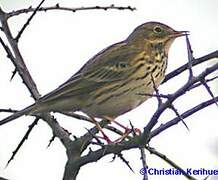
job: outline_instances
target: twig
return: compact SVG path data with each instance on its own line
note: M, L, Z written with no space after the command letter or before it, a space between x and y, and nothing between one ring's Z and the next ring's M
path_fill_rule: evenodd
M161 159L169 164L176 169L178 169L182 174L183 175L188 179L191 180L197 180L197 179L191 176L179 166L171 160L165 155L159 152L153 148L152 148L148 146L146 148L150 153L155 155L159 157Z
M18 152L20 148L21 148L25 141L26 140L28 139L29 135L34 127L36 126L39 120L39 118L36 118L30 126L29 124L29 128L23 137L20 142L17 146L15 150L13 151L12 155L8 161L6 166L6 168L9 164L14 158Z
M194 61L193 53L190 42L187 34L186 37L186 42L187 46L188 58L188 64L189 76L189 80L193 78L192 63L193 59Z
M136 131L131 121L129 121L131 129L131 131L133 135L133 137L137 135L136 132Z
M208 79L203 80L206 82L204 83L208 83L214 80L218 79L218 76L213 77ZM200 82L198 83L197 83L190 88L189 90L191 90L200 86L201 85L203 84Z
M87 10L108 10L112 9L117 10L128 10L133 11L137 9L135 7L127 6L116 6L112 4L113 5L107 6L97 6L83 7L71 8L67 7L63 7L58 4L56 4L56 5L48 7L42 7L37 10L38 11L43 11L58 10L68 11L73 12ZM15 11L10 12L7 14L8 18L19 15L25 13L35 12L35 8L31 7L30 7L26 9L22 9Z
M35 8L32 14L28 19L19 32L15 38L15 41L18 42L22 34L26 28L29 24L30 22L33 18L39 9L42 4L43 4L45 0L42 0L39 5Z
M1 37L0 38L0 42L3 47L5 50L7 54L7 57L13 61L11 62L15 62L15 58L12 53L8 46L5 44ZM15 65L15 69L12 73L12 77L11 75L10 81L13 79L16 74L17 70Z
M13 61L14 63L15 59L11 51L10 50L10 49L4 42L0 36L0 42L1 44L5 50L7 54L7 57Z
M160 97L159 91L155 83L154 79L153 74L151 74L151 78L154 90L157 96L156 95L158 102L158 107L160 107L162 103L162 99Z
M196 65L200 64L209 60L211 60L215 58L218 58L218 50L215 51L199 58L195 59L195 61L192 61L192 66L196 66ZM186 64L185 64L178 68L174 70L165 76L165 78L162 83L162 84L177 76L178 75L188 69L188 65L189 66L187 62Z
M215 98L215 97L209 86L205 80L206 79L202 79L201 82L209 94L213 99ZM218 105L216 101L215 100L214 101L218 108Z
M3 29L5 34L12 49L13 53L11 53L10 49L6 46L1 38L0 37L0 41L4 48L8 56L11 60L19 74L22 79L24 84L25 84L32 96L35 100L39 98L40 96L35 83L32 78L24 62L24 60L21 54L17 43L14 39L11 32L10 28L9 28L6 16L6 14L0 7L0 20L2 24ZM14 53L14 57L13 55Z
M140 147L139 150L140 148L141 158L141 159L143 167L144 173L142 174L143 176L143 180L148 180L148 175L149 174L145 173L147 168L148 168L146 161L146 156L145 152L144 147Z
M15 110L8 108L10 109L0 109L0 113L1 112L14 113L19 111Z
M197 112L215 103L214 102L214 101L218 102L218 96L213 99L211 99L207 101L201 103L194 107L193 107L182 114L179 116L181 116L183 120L188 117ZM173 119L164 124L161 125L157 128L151 132L149 140L150 139L151 139L167 129L175 125L179 122L181 121L181 119L177 117Z
M138 93L137 95L146 96L154 97L163 98L167 99L170 98L170 95L158 94L159 95L155 94L142 93Z

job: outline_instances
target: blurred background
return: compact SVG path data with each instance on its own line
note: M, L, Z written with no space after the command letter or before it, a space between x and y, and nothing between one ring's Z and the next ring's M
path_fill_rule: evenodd
M71 7L92 6L109 6L113 4L117 6L129 6L136 7L137 11L96 10L72 12L58 11L38 12L25 31L19 43L20 50L42 96L54 89L69 78L90 58L104 48L112 44L125 39L138 25L150 21L158 21L166 24L177 30L190 30L190 41L196 58L207 54L218 49L218 21L217 0L172 0L164 1L160 0L150 1L137 0L139 1L127 0L118 1L108 0L102 1L92 0L88 1L82 0L78 1L62 0L47 0L42 6L53 6L58 3L63 6ZM6 169L5 166L13 151L34 119L30 117L23 117L16 121L0 127L0 176L13 180L45 180L49 179L60 180L63 175L66 159L65 150L57 138L48 149L47 146L52 135L50 128L43 121L39 122L16 157ZM213 105L185 119L190 131L181 123L167 130L152 140L149 144L167 156L183 168L204 169L218 169L218 107ZM139 172L142 167L139 149L122 152L136 173L131 172L119 158L111 162L113 155L108 155L97 162L85 166L80 170L77 180L83 180L88 178L98 180L116 178L130 180L143 178ZM1 46L0 51L0 108L21 109L34 102L27 89L17 74L10 83L11 74L14 68ZM121 123L129 127L129 119L138 128L143 129L157 107L157 100L152 98L136 109L118 118ZM177 109L181 113L205 100L211 99L204 87L200 87L178 99L174 104ZM187 54L185 38L179 38L174 43L170 51L167 73L187 62ZM55 114L60 124L74 135L79 136L85 133L87 129L94 125L57 114ZM0 7L7 12L38 5L39 1L33 0L0 0ZM188 71L160 87L160 92L164 94L172 93L184 84L188 77ZM31 14L23 14L10 19L10 26L15 36ZM146 151L148 166L156 169L171 168L168 164ZM184 180L184 176L149 176L150 180ZM159 125L172 119L176 115L168 109L160 118ZM218 61L214 59L195 68L194 72L195 76L208 66ZM212 92L217 96L217 80L210 84ZM10 114L0 113L0 120ZM6 39L1 31L0 36ZM200 179L206 176L195 176ZM218 176L209 179L217 180Z

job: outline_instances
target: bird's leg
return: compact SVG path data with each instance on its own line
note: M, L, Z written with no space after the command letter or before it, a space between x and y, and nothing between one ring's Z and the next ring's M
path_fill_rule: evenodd
M141 133L140 129L137 128L131 129L127 127L116 121L114 120L116 119L106 116L104 116L104 118L116 124L120 127L124 129L125 131L121 137L114 141L117 142L122 141L124 139L133 131L135 131L135 133L141 134Z
M108 144L113 142L109 139L109 138L104 132L102 128L99 124L95 119L95 118L90 116L90 118L92 121L96 126L96 127L99 131L99 133L100 131L102 135L104 140L106 140Z

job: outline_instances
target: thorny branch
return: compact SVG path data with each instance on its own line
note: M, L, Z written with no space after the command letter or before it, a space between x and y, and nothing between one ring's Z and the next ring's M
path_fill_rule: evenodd
M210 87L207 83L205 79L202 79L201 83L205 88L209 94L214 100L214 102L218 107L218 105L214 98L215 98L213 92L212 92Z
M194 77L191 79L180 88L172 95L171 95L169 99L164 102L156 111L147 125L144 129L146 131L150 132L153 127L157 124L159 118L164 111L171 106L172 103L178 98L187 92L191 86L205 78L208 75L218 70L218 63L217 63L212 66L208 68L200 74L198 76Z
M133 11L137 9L135 7L127 6L126 7L120 6L116 6L112 4L113 5L107 6L97 6L83 7L71 8L67 7L63 7L59 4L56 4L56 5L48 7L42 7L37 10L38 11L42 11L46 12L52 10L60 10L72 12L88 10L114 10L128 10ZM25 13L29 13L35 11L35 7L34 9L31 5L30 7L25 9L21 9L16 11L9 12L7 15L8 18L19 15Z
M1 112L14 113L19 111L15 110L8 108L10 109L0 109L0 113Z
M145 149L142 147L141 146L140 151L141 155L142 167L146 169L148 168L147 164L146 159ZM147 173L143 173L143 180L148 180L148 174Z
M180 170L180 172L182 172L185 177L189 180L197 180L197 179L191 176L184 170L179 166L176 164L170 159L165 155L159 152L155 149L151 147L147 146L146 148L150 153L155 155L161 159L169 164L176 169Z
M203 80L207 83L211 82L217 79L218 79L218 76L214 76L214 77ZM198 82L200 83L197 83L190 88L190 90L198 87L203 84L201 83L203 82Z
M28 89L31 94L31 95L36 101L40 96L40 95L37 88L35 83L30 74L27 67L26 66L23 58L18 47L18 43L13 37L7 21L7 13L5 12L0 8L0 19L5 36L6 35L8 42L10 45L12 49L13 53L11 51L1 38L0 42L5 50L8 56L8 57L13 63L15 67L23 81L23 82ZM71 141L69 137L58 124L51 116L47 114L43 116L43 119L49 124L52 129L54 134L58 137L59 137L62 142L66 147Z
M131 166L130 167L129 161L127 161L124 157L122 153L118 153L120 154L114 154L113 158L111 162L112 162L117 158L115 157L119 157L122 161L123 163L124 161L124 163L134 174L134 171Z
M43 4L45 0L42 0L40 3L35 9L32 14L23 26L15 38L15 40L17 43L20 38L22 34L26 28L29 24L30 22L33 18L39 9L42 4Z
M187 129L189 132L189 129L187 125L184 121L177 109L175 108L173 104L171 104L171 107L168 107L173 110L173 111L180 120L184 125Z
M218 102L218 96L213 99L211 99L207 101L203 102L199 104L194 107L191 108L180 115L184 121L185 117L186 118L199 111L210 106L210 105L214 104L214 101ZM167 129L179 123L182 120L178 117L177 117L173 119L164 124L162 124L157 128L151 132L150 136L149 140L150 139L156 136Z
M9 164L14 158L19 150L22 146L26 139L27 141L28 137L32 130L37 124L39 120L39 118L36 118L33 122L33 124L32 122L24 136L16 148L13 152L11 157L8 161L6 166L6 168Z
M218 58L218 50L215 51L210 53L206 55L199 58L195 59L195 61L192 61L192 67L193 67L207 61L212 60L215 58ZM187 62L186 64L185 64L169 73L170 74L167 74L163 82L162 83L162 84L165 83L176 76L188 69L189 66Z
M188 35L186 35L187 50L188 52L188 64L189 76L188 80L189 78L189 80L193 78L192 62L194 59L193 54L193 50L192 50L190 42L188 38Z
M19 74L22 79L24 84L25 84L32 96L35 100L39 98L40 96L40 95L32 78L24 62L24 60L21 54L16 41L13 37L6 18L6 14L0 7L0 20L5 34L10 45L12 49L13 53L11 51L1 38L0 41L0 42L6 51L8 56L12 62L19 73ZM14 53L14 57L13 55Z
M86 134L73 140L69 137L69 133L64 130L58 123L55 118L48 114L43 114L41 118L46 121L53 131L54 137L58 137L66 149L68 160L65 167L64 180L75 179L81 167L91 162L95 162L108 154L116 154L120 155L123 150L128 150L134 148L140 148L146 145L152 138L181 121L204 108L208 107L218 101L218 97L215 97L207 84L206 76L218 70L218 63L204 70L197 76L193 77L192 67L199 64L214 58L218 58L218 50L199 58L193 59L192 52L188 37L187 37L187 45L189 57L189 62L170 73L166 77L163 84L186 70L189 70L191 78L185 84L172 94L164 95L158 93L150 96L156 96L159 100L159 107L155 112L141 135L137 135L133 137L128 137L128 141L122 141L122 143L114 144L102 145L100 149L93 151L90 150L87 154L81 154L87 149L91 143L91 140L96 137L95 134L98 133L98 129L94 127L88 130ZM104 10L114 9L121 10L135 10L135 8L129 7L117 7L113 5L105 7L96 6L90 7L72 8L62 7L58 4L50 7L40 7L41 3L36 9L31 7L7 13L0 9L0 13L1 29L6 36L11 49L8 46L0 36L0 42L10 60L11 60L15 67L15 72L17 71L34 99L37 100L40 96L37 88L25 64L24 60L18 47L18 40L28 25L35 13L39 11L62 10L75 12L81 10L103 9ZM166 109L171 108L173 102L187 92L201 85L203 83L207 90L211 94L212 99L201 103L181 114L178 114L177 110L173 109L177 112L177 117L170 121L153 130L154 127L157 123L159 118ZM12 35L7 20L12 17L25 13L28 13L33 12L32 16L27 21L15 39ZM38 119L36 119L29 129L13 154L9 162L12 160L24 141L28 136ZM122 133L107 124L109 124L108 120L103 120L99 123L102 128L107 128L120 135ZM60 112L78 119L90 121L87 117L71 113ZM17 111L16 110L6 109L0 109L0 112L8 112L12 113ZM144 162L142 166L146 166L146 162ZM123 159L126 164L129 163L124 159ZM211 81L217 79L214 78L209 80ZM165 98L163 103L161 98ZM168 158L163 160L168 161Z
M162 103L163 103L159 93L159 91L155 83L154 79L153 74L151 74L151 78L153 86L155 93L157 96L156 96L158 103L158 107L160 107Z

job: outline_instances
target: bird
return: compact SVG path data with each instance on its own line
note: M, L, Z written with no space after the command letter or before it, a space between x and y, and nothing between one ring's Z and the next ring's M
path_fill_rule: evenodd
M168 56L170 48L176 38L186 35L188 31L177 31L165 24L158 22L151 21L140 25L134 29L132 33L124 40L114 44L104 49L87 61L85 65L65 82L54 90L38 99L35 103L1 120L0 125L2 125L18 118L24 115L38 115L42 113L53 112L71 112L80 111L86 114L93 119L98 118L106 118L112 121L116 119L119 116L128 112L137 107L147 100L150 96L145 94L153 94L156 87L160 85L165 76L168 62Z

